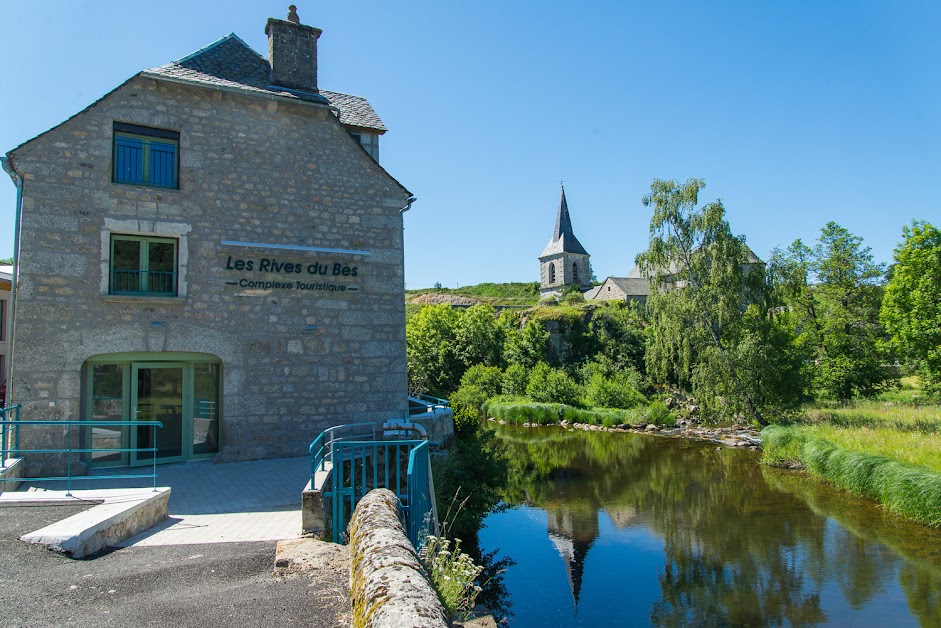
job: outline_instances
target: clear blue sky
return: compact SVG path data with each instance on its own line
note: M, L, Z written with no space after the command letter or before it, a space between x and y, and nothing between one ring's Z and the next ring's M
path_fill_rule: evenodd
M639 201L654 178L705 178L705 201L722 198L734 232L742 234L760 257L796 238L813 241L824 223L833 219L864 239L880 262L889 262L903 225L918 217L941 224L941 4L936 1L874 2L716 2L396 1L319 2L295 0L302 22L321 28L319 75L322 88L367 96L390 130L381 141L381 163L420 199L406 216L406 282L409 287L537 280L537 257L551 236L560 179L564 179L575 232L590 253L597 276L626 274L647 242L649 213ZM266 18L286 16L288 1L255 0L134 2L110 0L4 1L0 10L4 65L0 78L0 152L5 152L67 118L137 72L183 56L233 31L264 54ZM0 186L0 257L12 254L14 187L5 176Z

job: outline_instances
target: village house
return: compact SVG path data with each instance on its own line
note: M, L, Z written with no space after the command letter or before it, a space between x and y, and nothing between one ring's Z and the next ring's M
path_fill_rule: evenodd
M365 98L318 89L317 48L321 30L301 23L293 7L287 19L267 20L268 56L259 55L233 33L173 63L140 72L65 121L7 153L4 165L19 191L13 360L0 367L12 371L11 402L22 406L22 420L162 420L161 430L105 426L82 431L82 448L125 448L133 451L83 454L86 465L133 465L199 459L222 461L304 455L312 439L331 425L402 418L407 411L402 217L415 198L379 164L379 139L387 130ZM21 448L64 447L64 428L23 429ZM30 474L47 474L53 464L35 456ZM6 309L0 310L0 335L6 334Z

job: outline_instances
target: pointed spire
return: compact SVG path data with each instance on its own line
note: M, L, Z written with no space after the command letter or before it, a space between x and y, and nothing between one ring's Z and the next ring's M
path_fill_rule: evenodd
M561 196L556 220L555 231L553 235L553 240L558 240L567 234L573 237L570 217L565 194L564 185L561 185Z
M542 256L561 252L587 255L587 252L574 235L565 194L564 185L561 185L561 194L553 236L546 248Z

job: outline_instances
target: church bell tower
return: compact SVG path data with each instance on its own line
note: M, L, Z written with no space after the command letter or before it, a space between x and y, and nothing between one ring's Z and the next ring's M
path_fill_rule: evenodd
M574 235L565 194L564 187L562 187L555 227L551 240L539 257L540 267L540 292L542 299L552 295L560 295L571 286L576 286L583 292L591 288L589 265L589 254Z

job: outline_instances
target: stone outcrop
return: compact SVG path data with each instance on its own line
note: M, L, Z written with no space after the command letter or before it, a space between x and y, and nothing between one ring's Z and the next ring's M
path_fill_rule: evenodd
M415 550L407 538L398 517L398 498L388 489L371 490L357 505L349 526L351 562L351 597L353 608L353 625L359 627L444 627L448 625L444 610L423 569Z
M463 306L470 306L482 302L478 299L460 295L444 293L423 293L412 298L410 302L414 304L432 305L437 304L445 304Z

